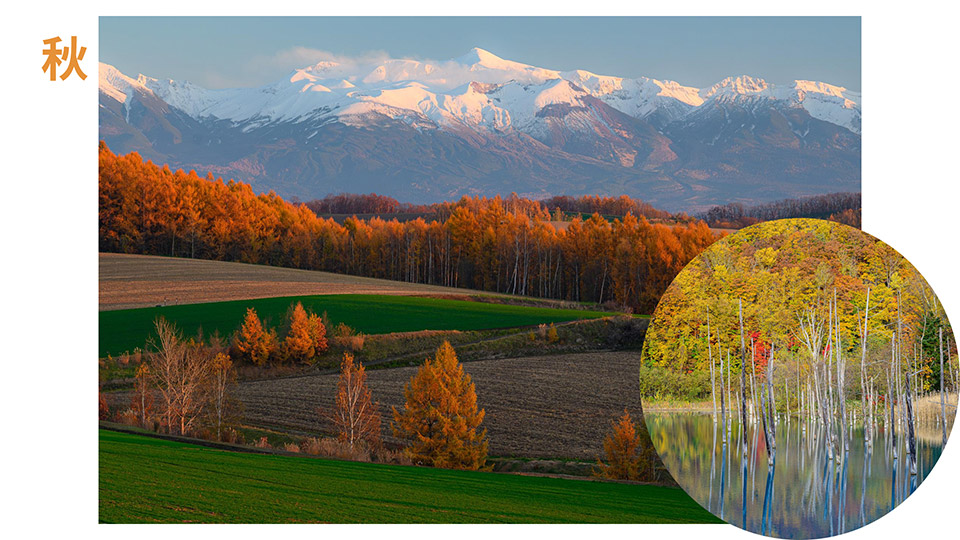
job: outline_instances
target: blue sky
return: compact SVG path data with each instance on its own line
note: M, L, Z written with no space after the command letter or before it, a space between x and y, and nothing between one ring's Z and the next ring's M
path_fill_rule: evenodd
M668 79L696 87L708 86L728 76L748 74L779 84L798 79L818 80L860 91L861 27L858 17L477 17L294 17L100 17L100 59L135 77L139 73L161 78L185 79L208 88L255 86L278 80L295 68L309 65L325 55L362 56L385 54L391 57L444 60L462 55L472 47L480 47L506 59L557 70L582 69L606 75Z

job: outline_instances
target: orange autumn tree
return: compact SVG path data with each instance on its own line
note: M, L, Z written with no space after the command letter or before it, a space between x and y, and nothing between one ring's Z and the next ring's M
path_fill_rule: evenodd
M301 302L297 302L289 316L289 329L283 343L283 356L288 359L301 362L306 362L313 358L315 354L314 343L309 317Z
M366 383L365 367L359 362L354 363L354 355L344 352L337 389L336 406L331 418L337 430L338 438L352 447L363 443L369 450L380 447L381 421L378 403L373 402L370 390Z
M326 327L321 317L311 313L308 318L308 326L314 352L315 355L319 355L326 351L329 346L326 336L327 332Z
M485 429L479 429L486 412L477 407L475 388L470 376L465 373L451 344L446 341L439 347L433 360L428 358L405 388L406 405L402 413L393 407L394 424L393 429L395 436L410 441L404 452L414 461L437 467L472 470L485 468L488 443Z
M644 477L646 458L640 453L641 441L634 423L626 409L618 422L612 422L612 432L607 435L603 443L606 463L599 462L595 475L604 478L622 480L640 480Z
M271 331L265 330L254 308L248 308L243 323L235 338L234 344L236 349L240 352L241 356L258 366L264 365L275 348L276 335Z

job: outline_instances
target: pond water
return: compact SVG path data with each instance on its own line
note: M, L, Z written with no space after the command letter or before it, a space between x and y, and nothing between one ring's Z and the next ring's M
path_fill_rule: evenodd
M722 423L714 423L712 414L682 413L647 413L646 420L651 438L664 463L678 482L696 501L723 520L752 532L782 538L816 538L839 534L858 528L879 518L901 503L931 471L942 451L942 438L938 430L919 431L916 439L917 457L917 475L910 474L904 433L898 429L896 436L880 425L870 447L864 442L864 428L852 428L847 457L828 458L825 429L819 422L780 417L776 427L776 458L774 467L769 467L762 428L759 423L747 421L747 453L742 452L740 424L735 418L728 423L728 442L724 442Z

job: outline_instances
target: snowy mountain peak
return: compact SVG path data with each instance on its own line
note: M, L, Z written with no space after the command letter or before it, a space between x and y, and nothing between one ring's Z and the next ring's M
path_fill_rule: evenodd
M601 75L585 70L557 71L508 60L481 48L474 48L463 55L448 61L378 58L324 60L292 72L287 78L258 88L207 90L188 82L140 76L134 80L107 64L101 64L100 90L122 103L135 91L150 93L196 119L211 117L238 122L295 121L318 116L342 117L372 111L393 116L424 118L443 127L453 121L477 127L521 128L517 120L534 118L545 107L562 103L581 108L583 97L590 96L627 115L642 119L652 116L661 126L684 117L710 100L768 99L786 106L805 108L811 115L859 133L859 94L828 83L803 80L777 87L761 78L744 75L725 79L706 89L684 86L674 81Z
M127 99L127 95L133 88L142 86L142 83L125 75L113 66L101 62L99 65L99 88L101 92L122 103Z
M482 48L474 47L463 55L454 59L455 62L469 66L478 65L489 68L496 69L501 69L508 64L513 64L524 65L505 60L490 52Z
M759 94L765 92L770 87L764 79L751 77L746 75L735 77L728 77L718 83L707 89L700 91L700 95L704 98L709 98L718 95L742 95Z

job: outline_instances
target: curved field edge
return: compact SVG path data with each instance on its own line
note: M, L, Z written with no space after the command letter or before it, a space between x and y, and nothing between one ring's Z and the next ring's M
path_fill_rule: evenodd
M99 256L99 310L130 309L163 305L192 304L284 296L338 294L448 295L479 295L507 298L511 295L469 289L422 284L319 271L246 263L147 255L122 254L101 252Z
M201 522L230 523L293 523L297 522L370 523L538 523L588 522L603 523L720 523L678 488L577 480L353 462L293 456L249 454L101 429L99 433L99 520L108 523Z
M99 356L117 355L143 347L153 332L153 322L160 315L175 323L185 336L195 335L200 327L206 336L216 331L227 338L239 327L247 308L253 307L268 326L277 327L283 325L290 304L301 302L307 310L320 314L326 311L333 325L342 322L365 334L382 334L428 330L479 330L528 326L611 316L609 312L524 306L427 297L384 295L344 295L289 296L108 311L99 311Z

